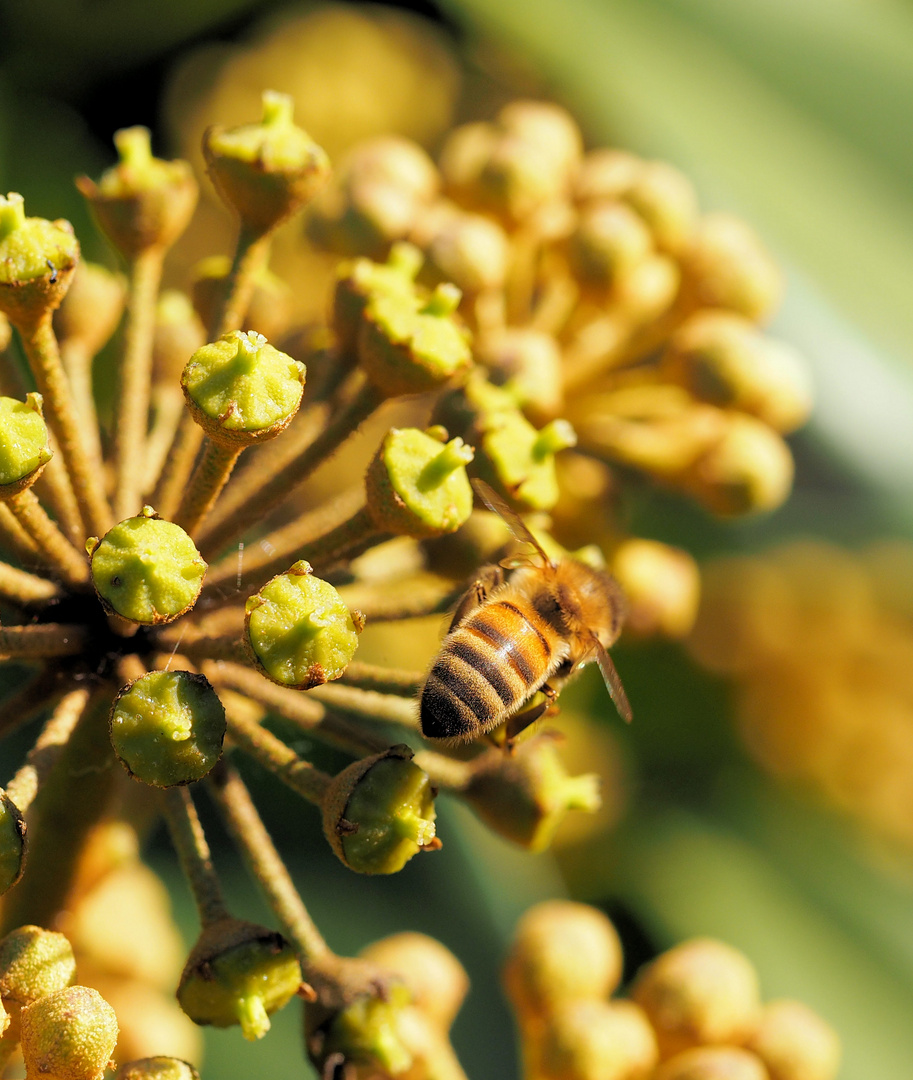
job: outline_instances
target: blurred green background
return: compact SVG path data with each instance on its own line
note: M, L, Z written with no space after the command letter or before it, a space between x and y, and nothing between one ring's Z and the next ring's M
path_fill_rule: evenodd
M639 507L634 525L642 533L684 545L697 554L760 550L782 539L812 534L856 547L881 537L910 537L913 519L913 5L898 0L449 0L420 6L466 63L468 89L515 84L522 93L550 94L572 108L592 144L616 144L672 161L696 180L703 207L731 209L752 221L788 271L787 299L772 329L801 348L813 367L819 402L812 423L793 442L798 468L795 494L785 509L764 520L722 525L677 501L652 497ZM669 644L618 648L617 659L637 721L618 737L633 780L628 813L615 833L556 857L519 854L486 832L460 807L442 806L444 850L388 881L354 881L333 859L289 796L269 785L269 823L292 858L302 893L334 949L350 952L383 933L407 927L429 932L447 943L469 968L475 985L455 1029L455 1046L473 1080L516 1076L510 1018L497 993L497 966L516 916L537 899L566 892L605 906L619 921L631 966L684 936L713 933L746 950L759 967L765 996L799 996L838 1027L845 1042L844 1080L907 1080L913 1073L913 865L909 849L876 841L847 814L834 813L799 787L776 784L750 762L733 730L731 689ZM76 172L98 173L111 161L110 133L131 123L160 128L167 85L188 49L233 49L288 5L252 0L85 0L5 0L0 6L0 189L24 192L30 214L70 217L85 238L92 232L71 181ZM297 1018L287 1009L264 1044L251 1047L234 1031L209 1037L203 1077L219 1080L245 1075L299 1076ZM195 934L192 908L163 843L149 857L172 882L179 919L188 939ZM575 689L570 708L608 714L602 686L586 678ZM268 917L226 853L240 914Z

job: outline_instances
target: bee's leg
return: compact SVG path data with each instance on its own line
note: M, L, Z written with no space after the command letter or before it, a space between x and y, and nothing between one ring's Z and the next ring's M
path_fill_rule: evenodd
M524 730L543 716L557 711L555 704L558 694L551 686L545 684L539 688L545 699L533 706L516 713L506 721L504 747L508 752L512 752L517 738Z
M452 631L474 611L484 604L489 594L504 582L504 569L499 565L490 565L481 569L478 577L463 596L454 613L448 632Z

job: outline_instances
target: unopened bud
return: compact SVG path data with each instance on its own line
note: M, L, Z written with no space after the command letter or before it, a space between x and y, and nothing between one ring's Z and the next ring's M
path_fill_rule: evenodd
M623 203L605 203L595 205L583 211L576 228L568 242L568 255L575 274L583 284L604 294L618 281L630 272L651 253L653 245L648 227L636 212Z
M29 393L25 402L10 397L0 397L0 498L7 498L29 487L38 476L52 455L49 443L48 430L43 417L41 394Z
M69 290L54 316L54 329L61 340L79 340L89 355L95 355L110 338L117 327L123 310L127 284L122 275L113 273L104 266L84 261L77 266Z
M7 197L0 196L0 309L14 325L32 325L45 314L57 308L63 299L79 259L80 249L69 222L61 219L52 222L41 218L25 218L23 196L11 192Z
M622 589L628 604L625 632L637 637L659 636L673 639L682 637L689 633L696 619L700 598L700 574L696 561L687 551L656 541L632 537L621 543L612 557L611 570Z
M690 241L698 220L698 204L693 185L681 171L662 161L645 162L622 197L646 222L659 250L675 255L681 253Z
M241 329L253 330L270 340L279 340L289 327L294 300L291 288L264 265L256 273L251 297ZM198 262L193 270L192 294L194 306L204 326L213 326L228 293L231 262L228 256L211 256Z
M579 202L618 200L629 190L646 164L642 159L627 151L614 148L599 148L585 154L574 182L574 197Z
M157 384L177 387L180 383L180 377L188 357L205 344L205 330L187 294L179 290L164 290L160 295L156 305L153 351L153 368Z
M649 1080L658 1059L656 1041L647 1018L638 1006L628 1001L579 1000L559 1004L540 1033L531 1030L527 1036L532 1042L530 1058L536 1070L535 1075L547 1080Z
M841 1051L839 1036L816 1012L797 1000L775 1000L763 1006L759 1025L746 1045L764 1062L771 1080L834 1080L839 1070Z
M366 1069L366 1076L400 1076L411 1066L413 1059L399 1032L400 1013L409 1006L409 993L401 984L393 983L384 997L366 995L357 998L334 1015L325 1031L318 1066L335 1056L354 1067Z
M770 1080L768 1073L760 1059L748 1050L730 1046L698 1047L683 1052L664 1062L655 1073L653 1080Z
M174 1057L157 1056L137 1060L121 1065L116 1074L115 1080L199 1080L199 1074L195 1068L187 1062Z
M489 371L489 376L494 383L506 386L516 403L537 422L554 417L561 410L563 399L561 350L555 338L550 334L527 327L511 327L487 336L478 343L477 358Z
M28 1005L53 992L69 986L75 981L76 963L70 942L63 934L27 924L14 930L0 940L0 996L19 1005Z
M118 1025L114 1010L96 990L83 986L70 986L51 993L25 1007L20 1014L21 1042L28 1080L101 1080L105 1071L109 1067L118 1036Z
M492 220L481 215L468 213L448 206L429 213L414 238L421 245L426 257L422 278L423 282L435 285L441 282L453 282L462 292L472 296L485 291L503 288L508 271L510 255L508 239L502 227Z
M4 792L0 789L0 897L19 881L24 867L26 827L20 811Z

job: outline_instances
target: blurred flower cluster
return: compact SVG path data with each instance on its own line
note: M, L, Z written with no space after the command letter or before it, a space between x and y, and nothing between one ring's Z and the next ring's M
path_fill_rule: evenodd
M913 723L911 717L910 655L913 648L913 608L908 584L913 578L913 551L903 542L882 542L856 553L820 542L787 543L761 556L727 557L706 565L703 609L688 644L692 653L707 669L734 679L738 720L745 743L756 759L780 778L810 786L838 808L858 817L884 835L909 846L912 840L910 810L913 801Z
M624 621L633 636L683 637L697 614L700 575L690 553L626 533L625 506L646 484L678 491L723 517L773 509L789 492L793 461L783 436L805 420L810 396L801 361L760 328L779 298L779 274L750 227L730 216L700 213L689 181L672 166L608 148L586 151L574 118L555 104L522 99L448 133L436 164L416 139L439 135L449 116L456 68L443 49L429 59L423 34L396 23L378 46L378 20L335 12L294 23L226 66L225 86L263 84L299 49L305 71L335 56L320 86L335 109L334 82L401 48L431 91L416 121L413 80L391 76L388 96L340 117L339 139L391 126L407 133L355 142L332 170L328 152L296 122L295 95L264 91L261 121L205 128L204 168L235 226L198 204L192 163L154 158L146 128L117 131L118 164L76 184L127 273L84 262L70 223L27 217L21 194L0 198L0 650L8 678L0 734L27 730L28 748L0 794L0 881L6 930L39 924L67 931L86 981L106 994L121 1021L116 1051L109 1024L85 1076L94 1079L109 1061L166 1052L195 1059L194 1024L239 1027L249 1040L266 1035L272 1014L296 996L304 999L306 1053L325 1077L460 1078L447 1031L467 987L458 961L427 939L378 943L356 958L335 955L308 913L233 761L251 759L316 809L329 847L350 871L395 874L415 855L441 847L434 801L443 793L465 802L490 829L529 851L547 848L568 811L600 808L599 777L570 775L559 736L536 725L520 735L499 722L519 712L549 713L565 677L595 658L624 716L624 696L607 653ZM524 633L500 642L494 663L450 645L451 691L471 720L461 745L428 737L426 664L437 652L441 615L487 608L486 586L503 571L535 584L511 594ZM139 838L163 815L198 910L202 932L181 969L160 889L138 861ZM265 896L279 930L238 919L227 905L196 804L205 790ZM575 561L577 578L606 600L597 626L573 625L554 575ZM13 1023L2 1047L8 1057L22 1037L30 1077L57 1068L29 1065L30 1043ZM225 248L234 235L232 254L196 261L200 241ZM113 388L92 368L114 355ZM186 290L161 287L183 271ZM163 995L176 982L180 1013ZM205 109L186 108L190 128Z

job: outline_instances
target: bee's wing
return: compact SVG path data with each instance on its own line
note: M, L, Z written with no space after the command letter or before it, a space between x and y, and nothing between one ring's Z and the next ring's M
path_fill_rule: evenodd
M596 660L610 695L621 718L629 724L632 720L632 710L612 658L595 635L592 643Z
M518 514L484 481L477 478L472 478L471 483L475 491L490 510L502 518L517 540L531 545L541 558L546 566L553 566L552 562L549 558L540 544ZM527 560L516 561L516 565L528 565Z

